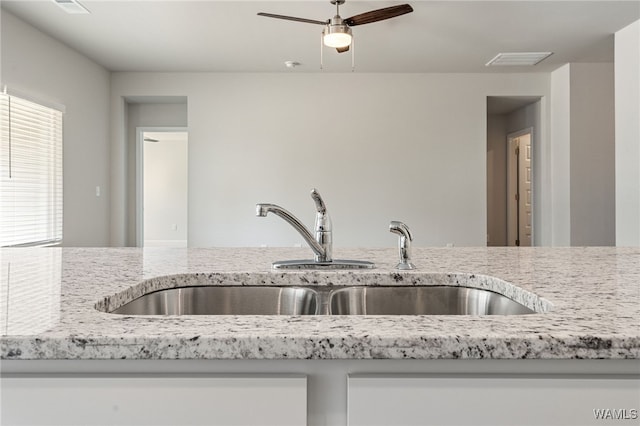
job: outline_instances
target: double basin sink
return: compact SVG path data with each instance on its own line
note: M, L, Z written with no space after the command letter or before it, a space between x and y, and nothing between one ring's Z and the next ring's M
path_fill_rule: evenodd
M340 287L318 286L198 286L167 289L146 294L112 311L113 314L132 315L500 315L531 314L535 311L501 294L487 290L469 287L436 285L432 286L354 286Z

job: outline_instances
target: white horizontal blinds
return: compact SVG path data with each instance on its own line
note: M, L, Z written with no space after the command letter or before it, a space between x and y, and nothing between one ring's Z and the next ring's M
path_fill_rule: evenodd
M0 246L33 245L44 245L62 241L62 203L63 199L62 186L62 112L22 99L4 94L0 94L0 132L2 140L0 154Z

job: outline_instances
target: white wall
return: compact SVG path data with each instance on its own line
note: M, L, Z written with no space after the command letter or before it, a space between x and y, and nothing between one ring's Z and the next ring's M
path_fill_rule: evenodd
M506 224L507 219L506 214L506 160L507 156L506 129L506 115L502 114L490 114L487 118L487 230L487 246L503 246L507 245Z
M571 225L571 246L615 246L615 158L614 71L612 63L571 63L571 157L570 162L571 184L570 205Z
M551 144L552 150L551 165L552 171L553 225L553 246L579 245L600 246L613 245L615 233L615 208L614 113L613 68L611 63L571 63L551 73Z
M615 35L615 103L616 117L615 121L616 143L615 153L616 169L616 246L640 246L640 89L640 20L619 31Z
M37 30L4 10L1 17L1 67L2 85L7 85L9 89L28 94L35 99L64 105L66 110L63 120L63 173L64 199L63 246L103 246L109 244L110 211L109 206L109 148L109 72L80 54ZM101 196L96 198L96 186L101 186Z
M570 246L570 144L571 140L570 127L571 120L570 63L560 68L551 73L551 90L550 109L551 119L550 123L551 169L551 187L552 235L551 246Z
M112 77L112 180L114 191L112 207L112 243L119 245L126 242L126 167L125 110L123 96L188 96L189 133L189 243L193 246L254 246L262 244L291 246L302 242L300 237L278 217L255 218L255 203L264 202L280 203L311 227L315 212L308 191L316 186L323 195L334 220L335 247L394 246L397 238L388 232L389 220L404 220L413 230L416 245L486 245L486 96L548 96L548 74L471 75L467 74L182 74L114 73Z

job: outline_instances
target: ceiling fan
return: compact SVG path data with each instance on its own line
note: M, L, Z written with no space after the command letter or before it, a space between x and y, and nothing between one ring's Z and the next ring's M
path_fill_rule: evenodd
M412 12L413 8L409 4L405 4L378 9L360 14L344 19L339 16L339 6L345 3L345 0L330 0L330 3L336 5L336 14L333 18L322 21L274 14L261 12L257 15L267 17L321 25L325 27L323 30L323 41L326 46L335 48L340 53L347 52L350 47L352 39L352 34L351 27L381 21Z

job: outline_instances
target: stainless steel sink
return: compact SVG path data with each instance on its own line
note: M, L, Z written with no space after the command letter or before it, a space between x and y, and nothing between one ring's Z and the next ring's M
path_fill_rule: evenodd
M317 313L317 296L315 291L309 288L291 287L273 287L212 286L208 287L190 287L162 290L144 295L111 312L115 314L134 315L312 315Z
M335 315L499 315L530 314L535 312L521 304L495 292L474 288L449 286L403 287L352 287L336 290L330 295L329 308L330 312Z
M167 289L146 294L111 312L115 314L132 315L507 315L536 313L523 305L495 292L474 288L451 286L388 286L346 287L339 288L323 286L307 287L247 286L203 286Z

